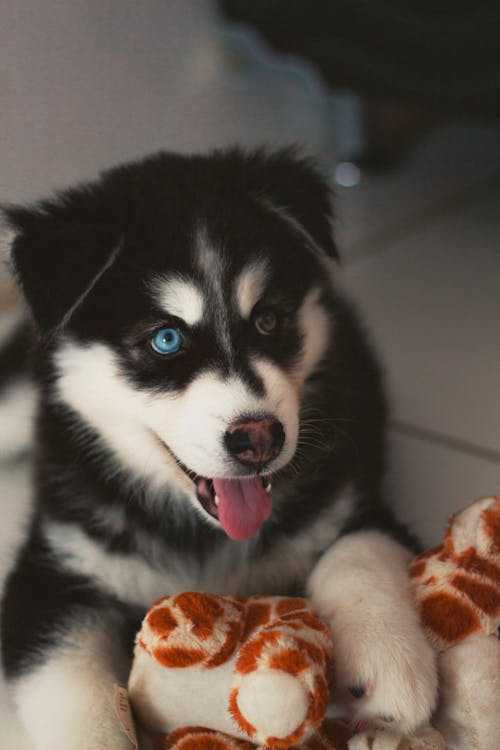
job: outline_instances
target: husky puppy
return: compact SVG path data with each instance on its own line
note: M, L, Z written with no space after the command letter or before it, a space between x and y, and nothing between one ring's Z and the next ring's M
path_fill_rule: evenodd
M28 208L10 206L5 213L14 234L12 262L32 314L31 354L39 401L36 427L35 508L29 532L7 584L2 609L2 648L5 673L20 716L38 750L125 750L129 746L113 712L113 683L126 682L134 631L154 598L188 589L239 594L308 594L321 615L331 623L336 647L336 690L360 718L409 731L429 718L437 696L434 661L411 604L406 575L412 540L381 501L385 409L377 366L349 306L336 289L329 189L313 164L292 151L244 153L236 149L203 156L161 154L105 172L100 179Z

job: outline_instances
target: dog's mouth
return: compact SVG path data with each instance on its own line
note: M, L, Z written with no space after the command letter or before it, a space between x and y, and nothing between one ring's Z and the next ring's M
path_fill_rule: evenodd
M242 541L249 538L255 534L269 517L271 513L270 491L271 485L269 477L256 476L231 479L195 477L195 481L197 498L206 512L219 521L227 535L233 540Z
M263 524L269 518L272 509L270 500L271 482L269 476L256 475L238 478L207 478L197 475L182 462L162 439L156 436L160 443L168 452L179 467L195 485L197 498L204 510L219 522L228 536L235 541L243 541L256 534Z

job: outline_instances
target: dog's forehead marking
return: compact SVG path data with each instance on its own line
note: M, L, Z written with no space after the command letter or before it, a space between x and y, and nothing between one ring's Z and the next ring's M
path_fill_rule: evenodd
M202 292L193 280L183 276L177 275L158 277L153 283L154 295L159 306L168 314L179 318L185 321L188 325L193 326L199 323L203 320L205 309L205 301Z
M196 240L195 262L200 272L203 282L204 289L214 320L220 344L228 356L232 358L233 350L225 290L227 271L223 256L213 246L208 235L207 228L201 225L197 227Z
M244 318L249 318L252 311L255 305L259 300L264 292L269 275L269 261L266 259L257 259L244 266L235 282L235 295L239 313Z

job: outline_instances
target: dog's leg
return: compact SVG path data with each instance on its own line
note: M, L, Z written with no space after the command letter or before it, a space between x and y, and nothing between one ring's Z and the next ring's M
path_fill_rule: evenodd
M374 721L380 725L408 732L428 721L436 702L437 680L434 653L425 636L412 600L408 578L408 564L412 554L380 531L368 530L349 534L337 541L320 559L310 578L309 591L313 604L321 616L331 624L334 641L334 695L350 706L355 719Z
M40 655L39 664L28 669L9 681L11 692L21 720L32 740L34 750L132 750L132 746L121 728L114 710L114 684L118 682L126 683L129 664L116 622L103 616L81 616L65 623L63 633L59 642Z

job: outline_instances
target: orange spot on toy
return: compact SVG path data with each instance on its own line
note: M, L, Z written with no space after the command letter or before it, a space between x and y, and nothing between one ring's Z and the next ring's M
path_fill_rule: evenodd
M282 599L277 603L276 610L277 614L281 616L289 613L304 609L304 600L300 598L295 598L291 597Z
M165 667L187 667L201 662L205 656L204 652L200 650L177 647L167 647L157 646L153 652L153 657Z
M250 724L243 716L240 711L237 702L238 692L237 687L231 691L228 702L228 708L231 715L241 730L246 733L249 737L253 737L255 735L256 731L255 727Z
M420 577L425 571L427 564L425 560L419 559L411 565L410 570L410 577Z
M223 609L216 596L205 594L201 594L194 592L178 594L174 599L174 603L182 613L186 619L190 621L193 633L198 637L202 639L208 638L211 634L217 619L221 616Z
M493 553L500 555L500 497L497 497L495 504L492 508L484 510L482 515L484 520L486 535L491 538L491 548Z
M271 614L271 605L266 602L255 602L248 605L246 614L245 627L243 634L243 640L245 640L260 626L268 622L269 622Z
M308 656L305 651L298 651L293 648L281 649L278 653L270 655L269 666L274 669L280 669L289 673L296 675L308 668L310 663Z
M206 667L210 669L215 668L226 662L232 655L242 636L242 626L241 621L233 621L228 624L228 631L224 642L218 652L206 662Z
M248 673L256 669L260 657L264 650L275 644L278 640L279 636L279 631L266 631L258 634L253 638L244 646L239 655L236 664L236 670L243 674Z
M173 632L178 625L177 621L169 608L165 607L161 607L152 611L148 616L148 625L154 633L160 636L167 636L172 632Z
M479 556L474 548L470 548L459 556L457 560L457 566L460 568L465 569L472 573L489 578L489 579L498 584L500 583L500 567L493 563Z
M488 584L481 583L472 578L457 573L452 580L452 585L458 590L466 594L469 598L477 607L488 615L492 615L500 610L500 592L494 587Z
M480 622L475 614L456 598L447 593L441 592L429 596L421 602L421 615L423 623L430 631L447 644L460 640L480 628Z
M329 697L328 686L325 679L322 675L318 675L315 679L314 686L314 691L311 696L311 700L308 715L308 721L313 724L317 724L325 714Z

